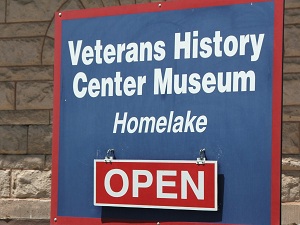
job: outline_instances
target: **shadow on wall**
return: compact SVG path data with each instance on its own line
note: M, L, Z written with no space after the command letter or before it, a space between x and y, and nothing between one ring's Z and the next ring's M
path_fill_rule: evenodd
M105 207L102 207L102 222L107 223L127 220L134 224L136 220L136 223L141 223L140 221L144 221L147 222L151 221L170 222L174 221L189 222L222 222L223 209L224 189L224 185L225 179L223 174L219 174L218 177L218 211L214 212L198 211L171 210L161 209L153 209L131 208Z

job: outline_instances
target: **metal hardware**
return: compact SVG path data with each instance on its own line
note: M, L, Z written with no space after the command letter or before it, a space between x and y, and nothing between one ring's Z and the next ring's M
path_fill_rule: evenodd
M205 147L204 149L200 149L199 154L199 158L197 158L196 164L199 164L197 165L201 164L205 164L206 156L205 151Z
M111 163L115 157L114 153L114 149L109 149L108 148L107 153L105 157L104 161L107 162Z

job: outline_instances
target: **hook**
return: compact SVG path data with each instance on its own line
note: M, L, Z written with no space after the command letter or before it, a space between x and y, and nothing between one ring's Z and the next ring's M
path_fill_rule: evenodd
M199 154L199 158L197 158L196 164L199 164L197 165L201 164L205 164L206 156L205 152L205 148L201 149L200 148Z
M108 148L107 153L105 157L104 161L107 162L111 163L114 158L115 158L114 149L109 149Z

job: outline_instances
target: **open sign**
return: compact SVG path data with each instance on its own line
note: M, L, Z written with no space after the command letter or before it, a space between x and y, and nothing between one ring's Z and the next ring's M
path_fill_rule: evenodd
M206 164L197 165L195 161L172 161L160 160L156 161L142 160L115 160L110 163L105 162L102 160L95 160L94 201L94 205L99 206L134 207L149 208L156 208L179 209L194 210L217 211L217 161L206 161Z

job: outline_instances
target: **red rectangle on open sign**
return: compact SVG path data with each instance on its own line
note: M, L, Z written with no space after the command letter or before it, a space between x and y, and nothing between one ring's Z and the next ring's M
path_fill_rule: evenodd
M217 211L217 161L206 161L205 164L196 164L196 161L182 161L176 160L172 161L162 160L114 160L111 162L106 162L103 160L95 160L94 163L95 172L94 177L94 205L99 206L134 207L145 208L158 208L173 209L194 210Z

